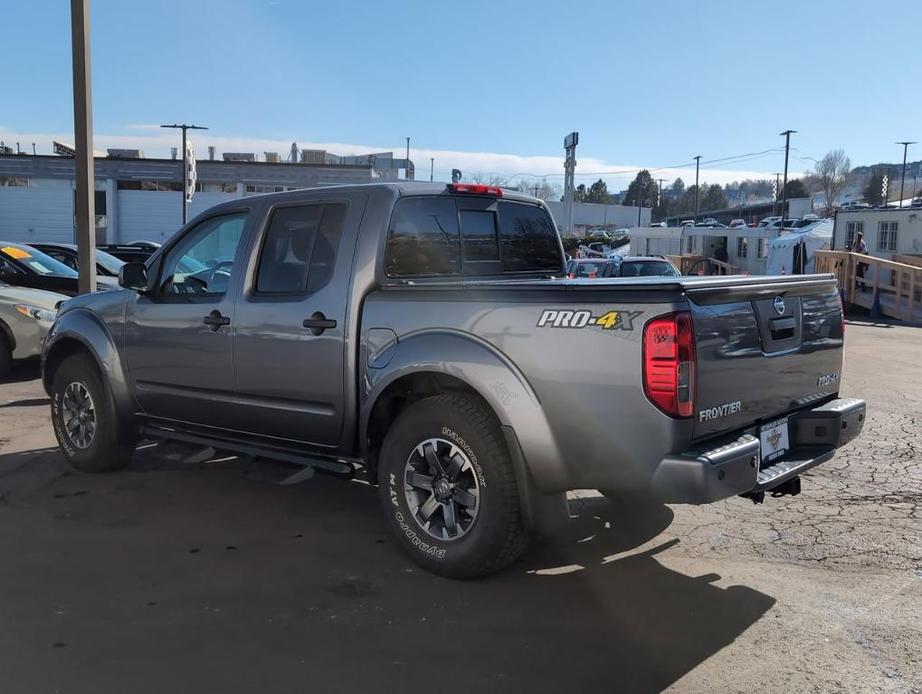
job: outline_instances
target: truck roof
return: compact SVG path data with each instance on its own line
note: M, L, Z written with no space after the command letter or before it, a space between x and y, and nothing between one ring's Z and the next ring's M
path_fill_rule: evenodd
M372 192L391 191L400 196L451 194L447 183L406 180L386 182L359 184L348 184L299 189L298 190L250 195L245 198L276 199L284 200L291 198L298 198L306 194L315 194L320 191L332 190L347 192L367 191ZM522 192L502 187L502 199L525 202L542 203L540 199Z

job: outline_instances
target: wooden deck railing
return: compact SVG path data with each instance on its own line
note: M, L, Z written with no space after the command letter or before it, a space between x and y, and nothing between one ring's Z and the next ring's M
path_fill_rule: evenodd
M687 275L691 272L695 272L697 275L700 270L707 275L732 275L739 274L739 268L728 263L712 258L706 258L700 255L685 254L681 255L669 255L665 257L677 267L682 275Z
M836 276L846 303L872 308L875 293L879 298L881 312L892 317L912 322L922 322L922 267L906 263L885 260L871 256L842 251L817 250L815 254L815 272L820 273L831 273ZM858 276L859 263L864 265L863 277Z

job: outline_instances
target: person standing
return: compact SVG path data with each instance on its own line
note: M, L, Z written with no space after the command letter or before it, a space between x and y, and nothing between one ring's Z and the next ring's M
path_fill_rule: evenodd
M863 232L859 231L856 235L854 242L849 250L853 253L868 255L868 248L863 236ZM855 282L862 293L866 288L864 280L866 270L869 266L869 263L858 262L856 268L856 274L859 279Z

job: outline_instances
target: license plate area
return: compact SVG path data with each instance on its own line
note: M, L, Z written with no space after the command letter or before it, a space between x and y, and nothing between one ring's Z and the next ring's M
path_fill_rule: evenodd
M787 418L783 418L761 426L760 431L761 457L763 463L771 461L781 457L789 449L789 431Z

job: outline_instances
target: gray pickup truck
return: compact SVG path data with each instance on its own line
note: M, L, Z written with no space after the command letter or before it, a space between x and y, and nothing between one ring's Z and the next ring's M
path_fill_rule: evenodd
M378 486L388 522L404 547L425 568L450 577L481 576L514 562L533 533L566 511L566 490L589 488L632 499L701 505L741 494L760 501L766 491L797 493L801 473L829 458L863 429L865 403L839 395L844 329L840 300L832 276L566 279L562 245L547 207L539 200L490 186L407 182L317 189L249 197L218 205L194 219L144 264L128 263L119 275L124 291L81 296L65 302L45 344L43 374L57 439L66 457L81 471L106 471L125 466L140 438L176 439L292 465L296 480L317 470L364 478Z

